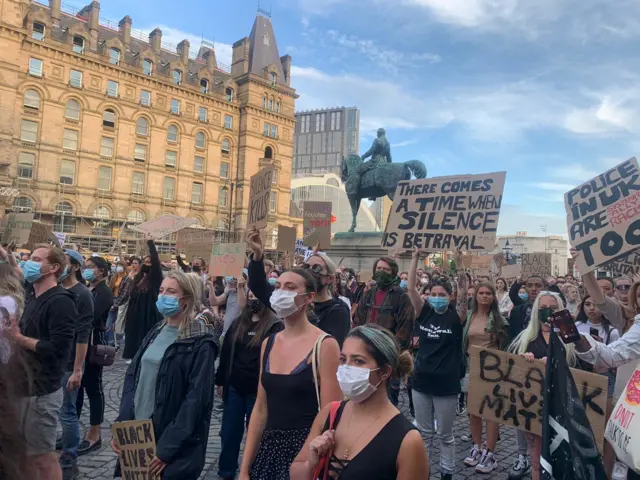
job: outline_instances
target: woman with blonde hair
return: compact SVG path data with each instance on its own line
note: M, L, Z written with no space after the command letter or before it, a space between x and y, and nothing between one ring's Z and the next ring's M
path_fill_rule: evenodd
M156 306L163 318L145 337L140 348L129 366L125 377L118 421L152 419L156 440L156 456L151 463L149 472L166 480L197 480L204 467L213 402L215 364L218 348L210 329L205 322L197 318L199 301L198 292L187 274L176 270L167 273L160 287ZM120 455L116 444L112 441L112 448ZM119 463L116 468L116 476L120 475Z
M564 294L566 301L566 309L570 312L574 319L575 319L580 311L580 307L582 300L579 291L577 287L573 285L567 284L564 289Z

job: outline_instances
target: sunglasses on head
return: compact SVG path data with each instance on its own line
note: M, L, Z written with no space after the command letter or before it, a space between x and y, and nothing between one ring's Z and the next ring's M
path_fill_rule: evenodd
M312 270L310 271L316 274L327 275L329 274L327 274L322 272L323 268L322 266L318 264L310 265L306 263L302 265L302 269L307 270Z

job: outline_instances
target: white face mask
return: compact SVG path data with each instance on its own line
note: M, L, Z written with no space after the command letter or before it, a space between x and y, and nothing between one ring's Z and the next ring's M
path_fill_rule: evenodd
M295 298L299 295L297 292L293 291L278 289L273 292L270 298L270 303L277 317L283 319L289 317L297 312L302 306L295 305ZM300 295L306 295L305 293Z
M117 266L116 268L116 272L119 273L123 273L124 271L124 267L120 266Z
M337 378L341 389L345 397L355 403L362 403L374 394L377 390L378 385L374 386L369 383L369 376L371 372L379 369L371 370L367 368L358 367L346 365L339 365L337 372Z

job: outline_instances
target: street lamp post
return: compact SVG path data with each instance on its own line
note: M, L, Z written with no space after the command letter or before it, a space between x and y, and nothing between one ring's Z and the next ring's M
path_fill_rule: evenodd
M545 254L547 251L547 225L541 225L540 227L543 232L544 232L545 236Z
M513 249L510 245L510 243L508 239L507 238L505 245L503 249L505 256L506 261L509 262L510 260L510 255Z

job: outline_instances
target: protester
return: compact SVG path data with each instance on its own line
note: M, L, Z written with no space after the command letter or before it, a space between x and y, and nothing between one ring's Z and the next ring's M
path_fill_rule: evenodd
M109 287L111 290L114 299L118 297L119 292L122 282L127 276L125 267L126 265L123 260L119 260L116 264L109 281ZM117 306L114 310L113 305L111 310L110 310L107 322L107 329L105 334L105 338L108 345L116 345L115 333L117 317Z
M223 343L215 383L218 388L218 396L225 400L220 433L221 441L221 450L218 465L218 476L222 479L234 479L238 468L238 458L245 429L245 417L247 426L249 425L252 411L257 397L260 368L260 352L263 341L284 328L282 321L249 291L248 304L237 319L233 321Z
M249 231L248 246L253 253L249 266L249 287L260 301L271 308L278 318L284 319L284 330L269 337L263 344L261 355L261 368L257 399L251 415L240 472L240 480L272 480L289 479L289 467L304 444L316 415L321 408L331 402L342 398L336 375L339 359L339 347L337 341L309 322L307 310L314 302L317 292L316 282L309 269L295 268L283 273L278 279L274 292L267 299L265 294L269 291L263 264L263 246L259 231ZM317 358L313 353L315 349L319 351ZM326 271L326 265L318 271Z
M394 335L376 324L358 327L351 331L344 343L337 375L343 395L347 400L340 402L333 425L329 424L329 413L335 404L327 405L318 413L306 442L291 468L291 480L311 480L321 457L329 456L329 477L344 480L361 480L416 479L429 477L429 463L421 435L390 401L386 393L386 383L392 378L403 379L411 370L413 362L409 352L401 353Z
M470 354L469 347L474 346L499 350L504 350L508 347L510 339L508 329L508 324L500 312L496 291L490 283L480 283L477 288L472 310L468 312L463 333L463 346L468 358ZM473 444L470 454L464 461L465 465L475 468L478 473L488 474L497 468L498 464L495 454L495 450L499 432L499 423L492 421L486 420L486 432L487 438L486 449L482 449L483 419L471 414L469 418Z
M627 309L629 296L629 292L633 283L631 279L625 276L615 279L615 297L623 307Z
M564 294L566 301L566 308L571 314L573 318L576 318L581 307L582 302L578 288L572 285L567 285L565 288Z
M353 294L347 287L347 280L345 274L341 272L337 272L335 276L333 287L333 291L335 292L335 296L346 304L351 312L352 304Z
M468 287L466 291L466 294L467 308L470 309L473 307L473 303L475 296L477 285L479 285L479 281L477 284L475 280L474 281L474 285Z
M506 318L513 307L513 303L509 297L507 283L504 278L500 277L495 281L496 287L496 295L499 307L500 314Z
M417 425L426 437L429 457L432 458L434 438L434 421L437 421L437 435L440 440L440 471L442 480L451 480L455 467L455 442L453 427L458 401L458 396L461 391L460 379L464 377L464 362L462 349L463 325L467 316L467 302L459 301L455 310L450 304L451 284L445 279L435 280L431 289L431 295L425 303L416 289L415 280L419 254L417 248L413 253L409 274L408 294L414 310L418 313L419 334L419 346L412 385L412 391ZM458 288L464 292L467 288L467 276L461 269L458 278ZM461 253L457 252L455 256L456 265L462 265Z
M18 273L15 267L9 262L5 263L0 263L0 297L10 297L15 303L17 308L16 317L19 319L25 307L25 295L23 283L22 273ZM12 256L0 245L0 261L5 260Z
M210 276L207 281L207 286L209 290L209 298L212 306L225 306L224 322L222 334L225 335L232 323L240 314L242 310L246 305L246 296L247 292L246 285L246 278L244 274L239 278L229 276L224 279L224 292L218 296L215 295L215 286Z
M190 289L194 291L196 295L196 301L195 305L196 315L196 320L202 320L207 325L213 327L215 322L215 316L213 312L204 302L204 297L205 285L202 281L202 275L195 272L186 273L188 279L191 283ZM220 335L213 334L218 343L220 340Z
M20 321L13 315L2 327L3 334L20 352L15 359L24 355L29 369L33 372L33 382L24 377L17 391L20 398L17 407L17 415L12 419L20 428L27 445L27 456L36 473L34 478L62 480L62 473L55 450L58 415L63 400L62 383L72 346L78 315L73 295L57 283L66 262L64 252L57 247L43 246L35 249L27 262L23 265L24 279L33 285L35 296L26 306Z
M84 440L79 443L78 454L83 455L100 448L102 444L101 439L101 425L104 420L104 412L105 404L102 377L103 366L91 362L89 356L87 356L81 383L77 398L77 411L80 416L84 400L85 390L89 399L90 413L90 425ZM113 294L106 282L109 270L109 265L103 258L94 256L86 260L83 267L83 279L89 283L89 288L93 296L94 315L91 336L89 344L90 349L100 345L107 345L105 335L107 319L113 303Z
M115 314L116 320L113 328L114 334L114 342L118 351L123 342L124 326L128 304L134 284L135 277L140 270L141 260L136 257L132 257L128 273L125 266L125 275L121 280L116 293L115 293L110 315Z
M158 322L161 318L156 307L158 293L163 277L158 254L156 247L150 235L147 235L147 243L149 250L149 256L145 257L140 269L134 278L125 318L125 345L122 356L125 359L130 360L135 356L146 335Z
M604 294L608 297L615 298L615 285L613 279L610 277L602 277L597 280L597 283L601 289ZM583 279L584 282L584 276Z
M156 455L150 464L150 473L161 476L164 480L197 480L204 467L213 403L215 368L218 347L209 327L204 322L196 320L198 293L191 288L192 284L184 273L176 270L168 272L160 287L156 307L164 319L147 334L126 373L117 421L152 419L156 443ZM116 467L116 476L120 475L120 463ZM114 441L111 447L119 453Z

